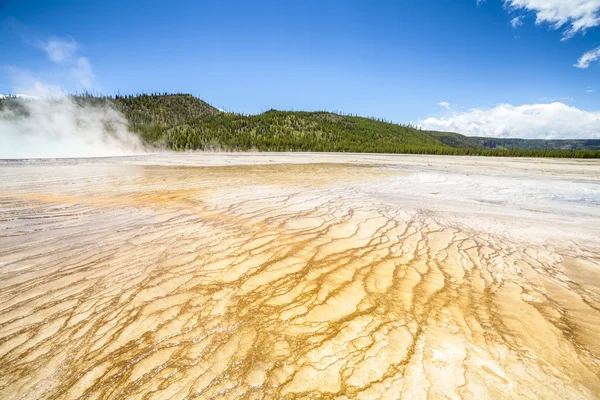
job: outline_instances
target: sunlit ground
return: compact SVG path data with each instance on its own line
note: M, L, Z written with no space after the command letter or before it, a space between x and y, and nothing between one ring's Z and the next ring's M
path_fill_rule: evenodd
M13 162L0 162L0 399L60 399L325 398L404 399L467 398L597 398L600 394L600 162L575 160L526 160L450 157L306 154L167 154L126 158Z

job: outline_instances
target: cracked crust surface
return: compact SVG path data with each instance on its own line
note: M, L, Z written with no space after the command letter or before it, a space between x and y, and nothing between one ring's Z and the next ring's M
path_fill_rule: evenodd
M185 399L248 398L404 399L427 398L597 398L600 394L600 301L600 162L503 160L453 157L410 157L264 154L247 156L231 155L160 156L125 159L0 164L0 397L4 399Z

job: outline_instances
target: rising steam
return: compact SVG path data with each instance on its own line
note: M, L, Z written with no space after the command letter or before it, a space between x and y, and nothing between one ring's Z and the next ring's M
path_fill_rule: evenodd
M138 137L129 131L125 117L108 102L103 102L94 104L71 97L66 96L56 99L44 99L10 98L0 99L0 158L39 158L94 157L128 155L143 152L143 147Z

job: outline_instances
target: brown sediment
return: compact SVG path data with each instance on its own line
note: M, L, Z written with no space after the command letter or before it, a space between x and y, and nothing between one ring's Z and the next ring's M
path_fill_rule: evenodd
M15 168L13 176L28 178L5 187L0 194L0 398L94 399L291 398L596 398L600 393L600 252L593 239L577 243L554 236L543 241L517 239L507 230L476 227L452 213L434 212L425 198L422 204L379 196L384 186L407 172L364 165L313 164L191 168L118 165L106 169L69 167ZM52 185L43 175L56 179Z

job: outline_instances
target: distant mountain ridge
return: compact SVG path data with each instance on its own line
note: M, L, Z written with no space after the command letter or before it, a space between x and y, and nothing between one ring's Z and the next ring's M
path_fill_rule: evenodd
M600 150L600 139L530 139L508 138L476 137L471 137L456 133L446 132L428 131L429 134L435 137L442 142L452 147L471 149L507 149L512 150L516 149L531 150Z
M82 106L108 106L116 108L126 117L130 130L138 134L147 146L176 150L273 151L315 151L468 155L501 156L568 157L600 158L600 140L535 140L468 137L457 133L426 131L410 125L396 124L377 119L346 115L323 111L308 112L271 110L257 115L247 115L225 112L189 94L172 94L163 93L120 96L95 96L89 94L70 96L73 101ZM22 101L35 101L9 97L0 98L0 111L7 109L19 110Z

